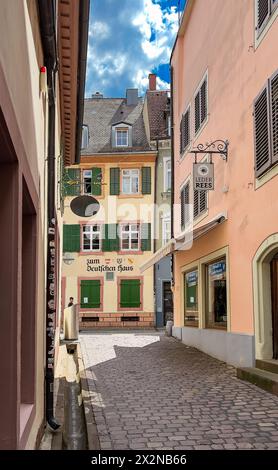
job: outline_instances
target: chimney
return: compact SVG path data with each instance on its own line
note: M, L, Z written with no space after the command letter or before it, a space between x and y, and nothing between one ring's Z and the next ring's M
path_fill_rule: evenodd
M126 92L126 98L127 106L134 105L136 106L138 103L138 89L127 89Z
M149 77L149 91L156 91L156 78L157 78L156 74L152 73L150 73L148 79Z
M92 99L102 99L103 98L103 94L102 94L98 92L94 93L96 94L92 94Z

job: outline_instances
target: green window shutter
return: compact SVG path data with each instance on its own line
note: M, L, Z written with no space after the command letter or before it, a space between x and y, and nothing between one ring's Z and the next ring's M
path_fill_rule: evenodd
M110 168L110 195L119 195L120 193L120 169L118 168Z
M107 251L111 252L112 251L119 251L119 245L118 228L118 224L104 224L103 227L102 249L103 252Z
M102 179L102 170L103 169L94 167L94 168L91 169L92 173L92 195L100 196L102 192L102 185L101 187Z
M100 308L101 305L100 292L101 285L100 280L81 280L81 295L80 304L81 308Z
M151 194L151 167L142 167L142 194Z
M80 181L81 174L80 169L66 168L64 174L64 188L65 196L75 196L80 195L81 191L81 179Z
M121 280L120 283L120 307L123 308L137 308L141 306L141 300L140 291L141 283L140 279L131 279L129 280Z
M144 251L150 251L152 250L151 239L151 223L143 223L141 226L141 250Z
M63 252L80 252L80 225L76 224L77 225L63 225Z

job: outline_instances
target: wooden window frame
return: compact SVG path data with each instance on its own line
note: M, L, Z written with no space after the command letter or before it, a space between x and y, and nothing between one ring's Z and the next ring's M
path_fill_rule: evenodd
M164 214L162 218L162 245L164 246L171 238L171 218L170 214ZM167 223L170 223L170 237L167 239L165 235L166 235L167 231L166 230Z
M92 193L92 169L83 169L82 174L82 185L83 191L82 189L82 194L87 195L91 195ZM85 178L89 178L89 176L85 176L85 172L90 172L90 177L91 183L90 181L91 186L91 190L90 192L86 192L85 189Z
M140 168L121 168L121 173L120 177L121 179L120 181L121 195L128 196L137 195L141 194L140 189L141 180L140 175ZM138 185L138 191L136 192L124 192L123 189L123 180L128 177L130 180L130 189L132 189L132 180L134 177L130 175L128 176L124 176L124 171L128 171L129 173L132 171L137 171Z
M138 222L123 222L119 224L120 226L120 252L124 253L126 252L137 253L141 251L141 224ZM122 238L123 232L123 227L125 226L127 225L129 226L129 230L124 232L129 234L128 240L129 242L129 249L123 248L123 236ZM133 233L138 233L138 248L135 249L131 248L131 234ZM131 225L137 225L138 229L138 231L132 230L130 230Z
M81 235L80 246L81 250L80 250L83 254L96 253L102 253L102 235L103 225L102 223L94 222L95 223L91 223L81 224ZM92 249L92 236L93 234L92 227L97 226L95 225L99 226L99 232L94 232L99 234L99 249ZM89 234L90 232L90 249L86 250L85 248L84 250L84 227L89 227L90 229Z
M116 147L128 147L129 145L129 129L126 127L116 127L115 130L115 143ZM118 141L118 133L125 133L126 135L126 144L119 144Z
M164 192L169 192L171 189L171 174L172 170L171 165L171 158L170 156L168 157L164 157L163 162L163 174L164 188ZM167 183L168 173L170 173L170 183L169 188ZM167 166L170 162L170 168L171 169L167 168Z
M200 318L199 294L199 283L200 279L199 273L199 269L198 265L194 265L189 269L185 271L183 271L183 292L184 300L183 305L184 303L183 316L183 323L185 327L190 327L199 328ZM197 272L197 282L196 293L197 297L198 315L198 321L192 320L185 321L186 304L187 300L185 291L186 283L186 275L195 271Z
M205 302L204 307L205 307L204 311L205 317L205 329L217 329L228 331L228 317L229 313L228 306L229 299L228 294L229 294L228 287L228 282L229 282L227 273L228 267L227 261L227 257L228 256L224 255L203 263L202 268L204 272L204 276L203 278L205 282L204 289ZM226 318L227 316L226 322L220 323L215 322L209 323L207 318L208 312L208 287L209 289L208 280L209 280L208 269L209 265L215 264L215 263L223 261L224 259L226 271L225 269L226 293Z

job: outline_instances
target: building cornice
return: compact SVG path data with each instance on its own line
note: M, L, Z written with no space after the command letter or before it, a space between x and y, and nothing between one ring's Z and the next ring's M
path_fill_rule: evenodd
M132 163L136 162L138 163L151 162L155 162L157 157L157 151L149 151L151 152L134 153L108 154L110 153L104 154L99 153L90 155L83 155L82 154L80 164L92 163Z
M172 50L170 60L170 65L171 63L175 48L179 37L180 37L184 36L186 28L188 24L193 7L196 0L187 0L183 13L180 24Z

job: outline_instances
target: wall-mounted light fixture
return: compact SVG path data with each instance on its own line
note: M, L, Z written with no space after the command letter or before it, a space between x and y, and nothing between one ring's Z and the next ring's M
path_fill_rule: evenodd
M70 265L74 262L75 258L73 254L68 252L65 252L63 255L63 260L65 264Z

